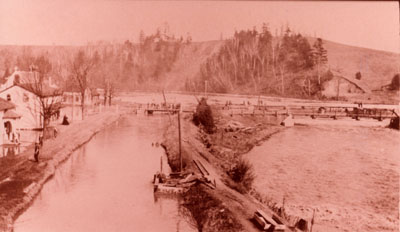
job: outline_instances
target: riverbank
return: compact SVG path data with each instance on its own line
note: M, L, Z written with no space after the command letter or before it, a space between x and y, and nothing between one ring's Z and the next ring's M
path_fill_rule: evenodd
M59 132L57 138L45 140L39 156L40 163L32 162L33 150L32 146L22 153L13 157L9 157L1 160L0 181L0 231L12 231L13 221L32 203L34 199L48 179L52 177L57 166L71 155L73 151L78 148L89 140L106 126L116 121L124 111L118 112L119 111L109 109L101 113L86 117L85 120L74 122L68 126L57 126Z
M212 189L204 185L197 185L189 190L184 196L185 201L184 205L191 214L198 228L200 228L204 231L259 231L257 227L253 224L251 219L258 208L270 215L274 214L269 208L256 199L257 194L251 191L247 193L240 190L235 182L233 182L227 173L238 160L255 146L260 144L271 136L285 129L277 125L280 119L274 117L260 116L231 116L222 112L214 111L214 116L218 130L215 133L210 135L206 134L191 122L191 116L187 115L181 123L182 139L182 147L183 165L185 172L194 172L199 174L199 172L193 164L192 160L200 160L210 174L211 179L214 179L216 183L216 188ZM166 151L172 170L179 171L179 152L177 122L176 117L172 117L171 124L168 128L165 133L163 145ZM284 219L280 218L285 224L289 224ZM201 201L198 199L201 195Z
M219 226L229 224L233 219L233 225L241 225L237 227L232 227L230 231L247 231L257 230L250 221L255 209L262 209L270 214L274 213L282 217L291 228L303 222L303 228L312 226L310 221L314 221L313 230L318 231L375 231L379 230L390 231L397 227L398 221L395 217L398 199L398 176L393 169L398 163L393 152L385 156L385 150L397 145L394 141L399 132L387 129L383 126L368 123L347 125L345 121L326 120L323 122L331 126L313 125L309 127L304 125L294 128L285 128L278 125L282 118L245 115L231 115L214 109L215 122L218 128L214 134L206 134L191 123L191 116L187 115L182 122L182 150L185 172L198 172L191 160L199 159L216 180L217 188L213 190L201 185L185 194L186 205L197 223L204 231L229 231L227 228ZM238 161L243 158L248 159L253 150L257 155L249 160L254 166L255 181L251 190L247 193L230 178L227 174ZM172 124L165 133L164 145L171 165L175 172L179 170L177 119L172 117ZM200 192L207 204L213 206L209 210L201 205L190 202L198 202ZM388 144L380 142L368 137L371 133L385 140ZM264 149L264 144L268 144L272 140L279 145ZM307 135L296 135L297 130L305 130ZM317 149L320 140L326 141ZM349 147L344 146L342 140L347 141ZM228 215L221 216L217 213L224 212ZM342 133L349 134L343 138ZM295 133L294 137L288 136Z
M400 133L395 130L379 127L375 127L324 125L315 125L311 126L296 126L274 136L259 147L255 148L244 156L254 165L255 171L260 178L255 182L254 187L266 202L284 202L284 213L292 215L298 215L308 220L314 216L314 222L313 231L335 232L346 231L362 231L366 232L385 231L399 231L399 173L400 163L398 157Z

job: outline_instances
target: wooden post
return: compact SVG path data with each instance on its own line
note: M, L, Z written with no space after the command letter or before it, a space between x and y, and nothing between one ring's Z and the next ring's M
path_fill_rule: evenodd
M182 172L182 161L181 146L181 133L180 118L180 110L178 113L178 125L179 141L179 148L180 164L180 172Z
M163 164L162 155L160 158L160 173L163 173Z
M340 77L338 77L337 91L337 98L336 96L337 100L338 101L339 101L339 97L340 87Z
M313 209L313 213L311 221L310 232L312 232L313 227L314 223L315 211L315 209Z
M167 107L167 103L165 95L164 90L162 92L164 100L164 103L167 110L168 108ZM172 121L170 113L172 112L168 111L168 114L170 122L171 124Z
M164 100L165 106L167 106L167 103L164 91L163 89L162 92Z

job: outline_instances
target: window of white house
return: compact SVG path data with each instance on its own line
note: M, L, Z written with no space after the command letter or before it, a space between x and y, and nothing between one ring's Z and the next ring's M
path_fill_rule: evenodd
M11 95L9 94L7 94L7 101L11 101Z
M28 102L29 101L29 97L25 92L23 95L23 102Z

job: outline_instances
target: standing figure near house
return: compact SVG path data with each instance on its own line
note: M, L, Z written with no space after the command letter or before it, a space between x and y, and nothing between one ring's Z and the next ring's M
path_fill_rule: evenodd
M39 143L35 143L34 156L34 158L35 162L39 162L39 158L38 160L39 154L39 149L40 151L39 147Z
M68 117L65 115L64 115L62 123L62 125L69 125Z

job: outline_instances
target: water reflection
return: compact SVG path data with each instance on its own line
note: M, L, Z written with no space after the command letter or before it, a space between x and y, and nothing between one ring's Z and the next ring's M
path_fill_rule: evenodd
M95 136L90 142L75 152L56 172L54 178L45 185L40 194L31 207L17 219L14 231L62 231L196 231L181 216L179 212L179 200L161 197L155 199L151 182L152 176L160 167L160 159L163 155L163 148L152 146L152 142L160 141L166 117L159 117L133 116L124 118L104 131Z
M26 149L24 148L26 147L22 147L18 145L1 145L0 154L0 158L4 158L6 157L11 158L19 154Z

